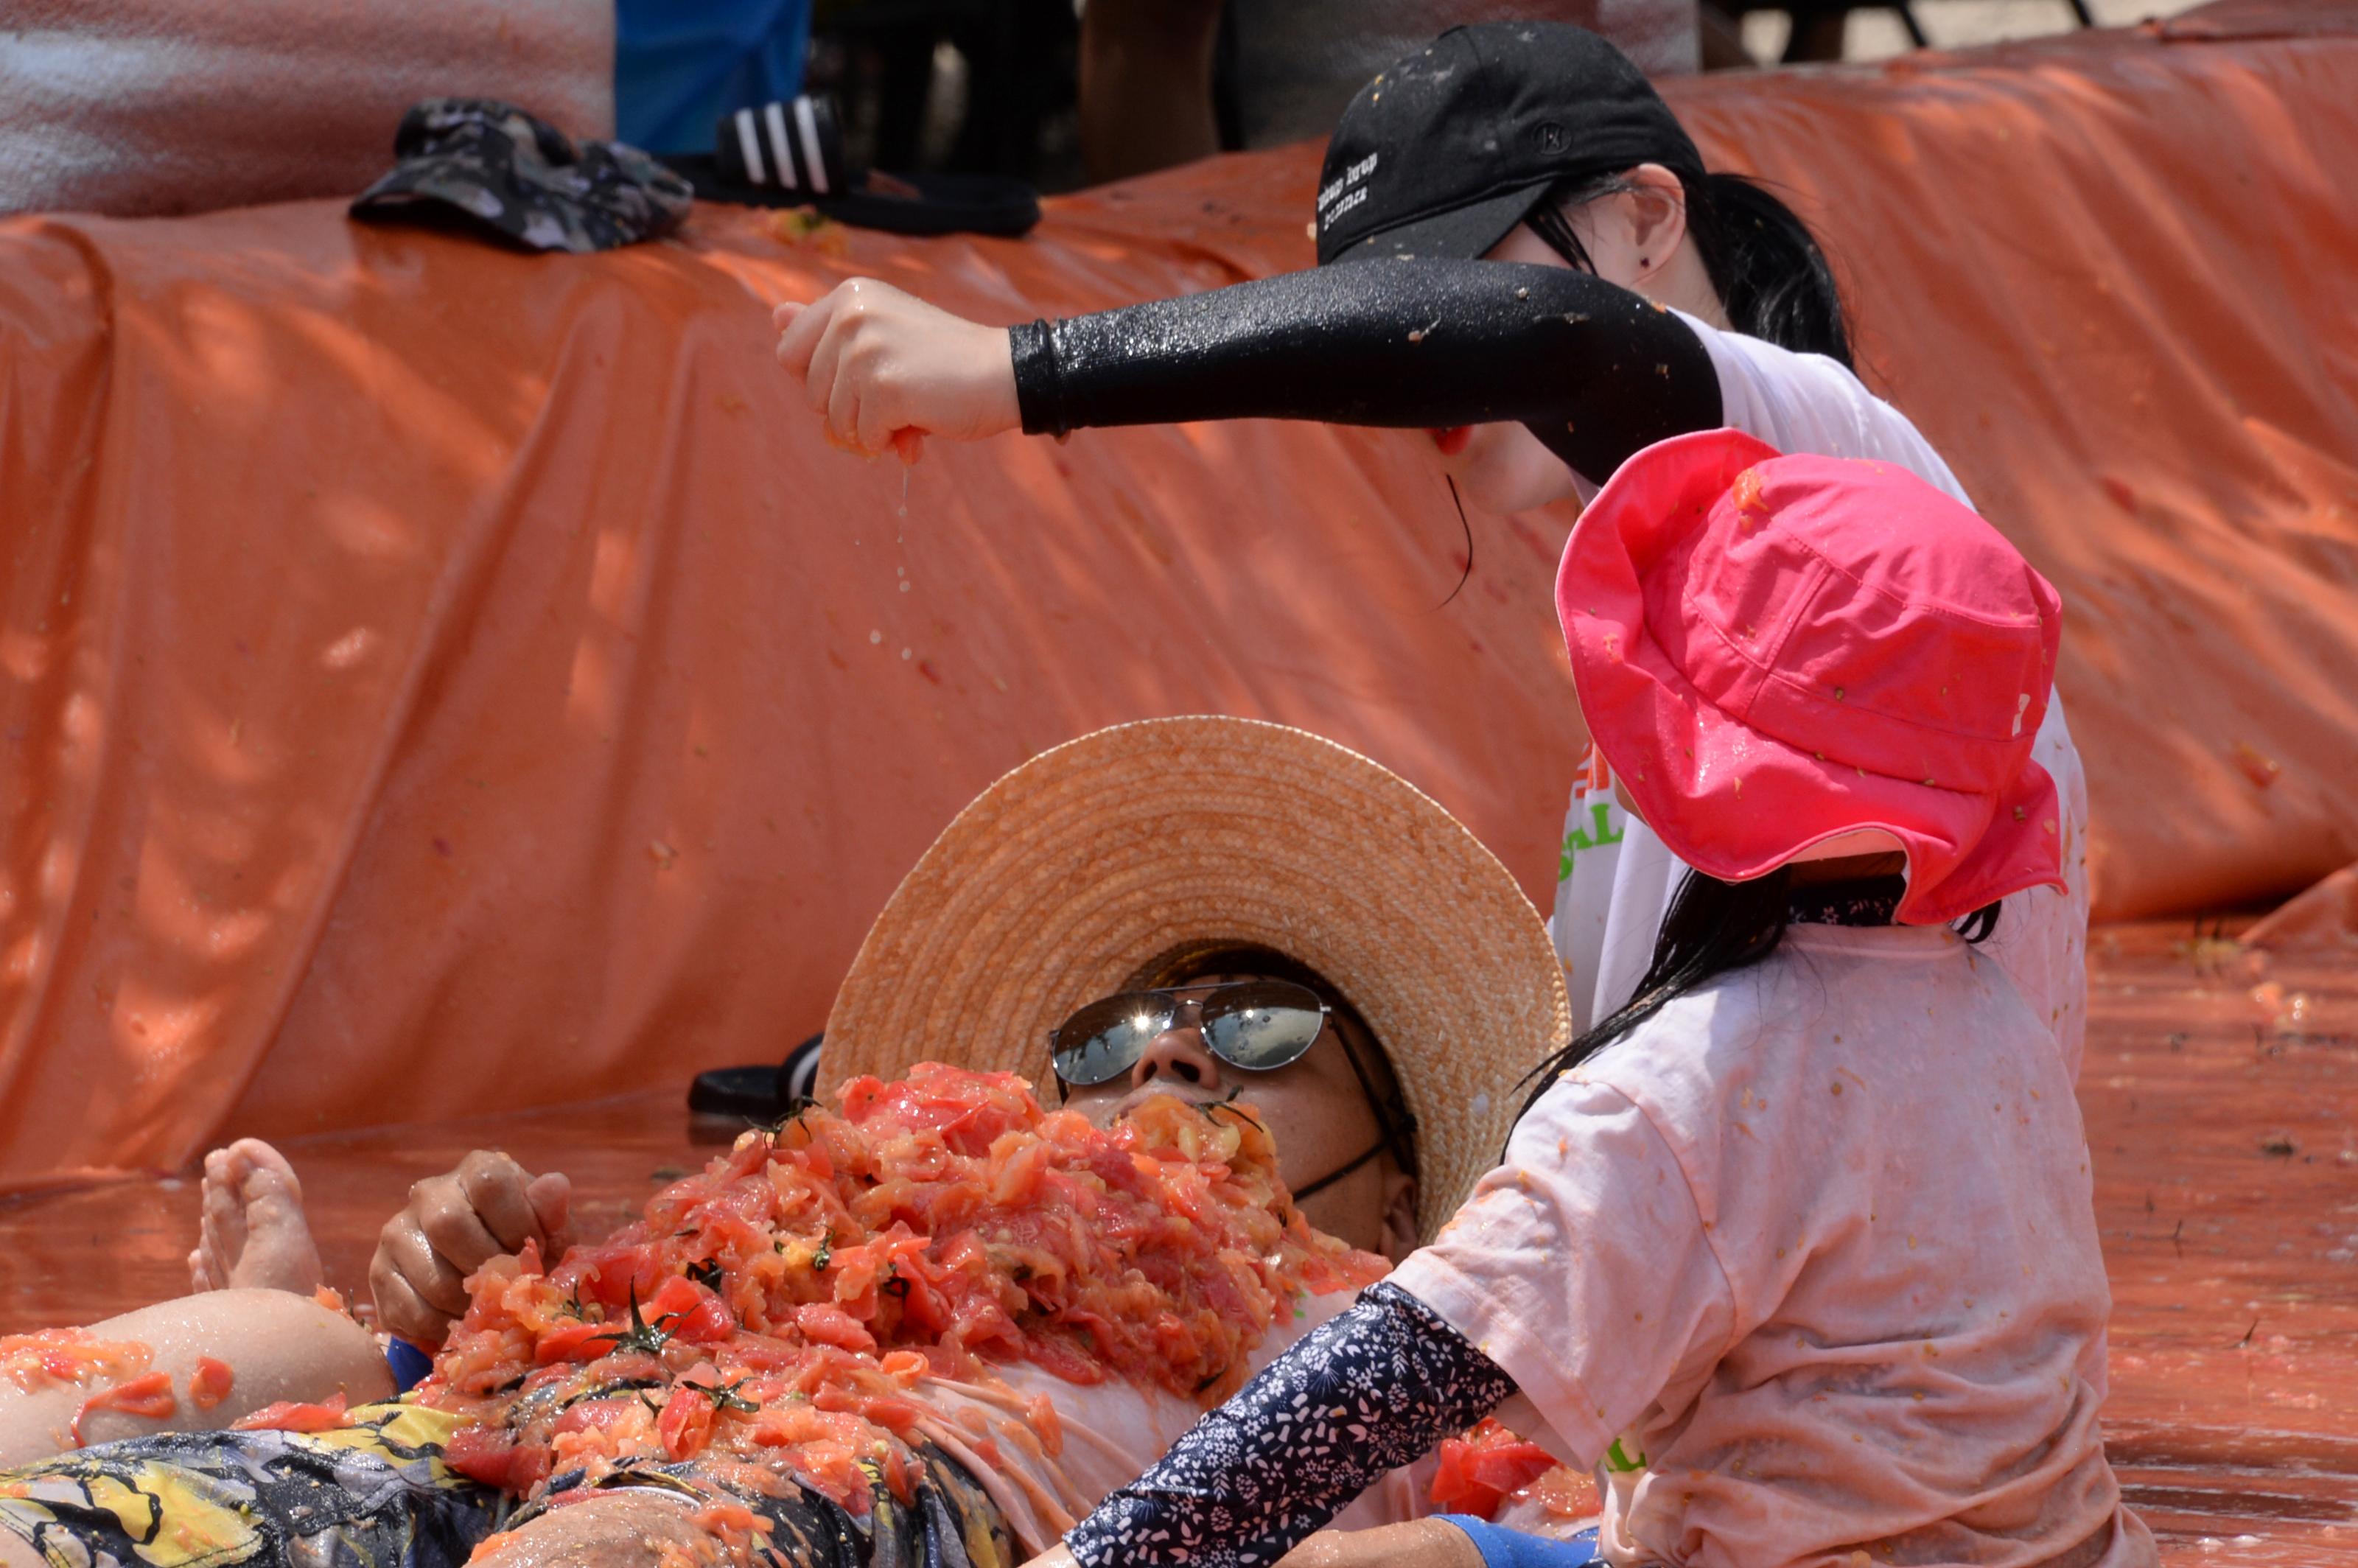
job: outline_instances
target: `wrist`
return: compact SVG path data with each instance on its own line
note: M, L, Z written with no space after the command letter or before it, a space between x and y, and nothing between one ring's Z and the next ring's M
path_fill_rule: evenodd
M1006 329L990 330L990 351L987 360L990 366L991 412L994 434L1024 429L1024 423L1020 385L1015 359L1015 331Z
M1044 319L1016 326L1007 331L1008 384L1012 398L1015 416L1013 427L1027 434L1067 435L1070 427L1065 415L1061 366L1055 355L1051 327Z

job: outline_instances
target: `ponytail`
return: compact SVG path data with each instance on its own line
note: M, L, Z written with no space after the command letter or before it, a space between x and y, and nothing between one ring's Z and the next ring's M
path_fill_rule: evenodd
M1854 370L1844 307L1829 263L1812 232L1786 204L1758 181L1734 173L1682 174L1688 232L1734 330L1794 351L1823 354ZM1624 173L1563 180L1526 216L1526 224L1576 269L1594 274L1596 269L1565 214L1608 195L1638 189Z
M1823 354L1854 369L1845 311L1829 263L1812 232L1787 205L1758 182L1740 175L1722 172L1681 177L1687 197L1687 228L1731 323L1739 331L1795 351Z

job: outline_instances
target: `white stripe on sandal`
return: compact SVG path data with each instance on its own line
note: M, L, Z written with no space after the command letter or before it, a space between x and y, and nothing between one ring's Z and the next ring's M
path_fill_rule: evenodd
M808 97L798 97L795 102L795 111L806 167L810 172L812 188L817 195L828 193L828 183L817 127L815 111Z
M786 133L781 104L774 101L763 106L763 113L769 134L771 146L779 171L779 183L788 189L797 189L804 182L798 178Z
M749 109L739 109L734 116L741 148L750 182L758 185L767 182L758 140L754 131L752 112Z

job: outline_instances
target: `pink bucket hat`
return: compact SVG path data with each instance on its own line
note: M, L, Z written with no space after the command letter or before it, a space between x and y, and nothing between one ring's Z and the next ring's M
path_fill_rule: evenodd
M1741 431L1717 430L1668 439L1630 458L1581 515L1562 559L1556 594L1578 697L1597 747L1649 826L1686 864L1728 881L1756 878L1847 834L1887 834L1907 855L1909 888L1896 916L1902 924L1944 924L2008 893L2061 881L2058 794L2029 752L2049 701L2061 630L2060 596L1999 533L1969 509L1894 464L1782 454Z

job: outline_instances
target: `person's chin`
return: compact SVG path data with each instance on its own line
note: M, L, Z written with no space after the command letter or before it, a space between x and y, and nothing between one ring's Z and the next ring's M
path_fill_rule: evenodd
M1109 1123L1127 1116L1149 1099L1159 1097L1176 1098L1190 1105L1200 1106L1224 1102L1232 1097L1227 1094L1178 1085L1150 1084L1131 1091L1118 1101L1106 1119Z
M1461 501L1471 510L1494 514L1524 509L1522 492L1530 487L1517 482L1520 478L1510 459L1504 460L1491 453L1477 451L1457 468L1454 475Z
M1495 515L1506 515L1533 510L1555 499L1548 484L1520 470L1520 466L1509 460L1491 470L1472 471L1459 481L1467 503L1471 508Z

